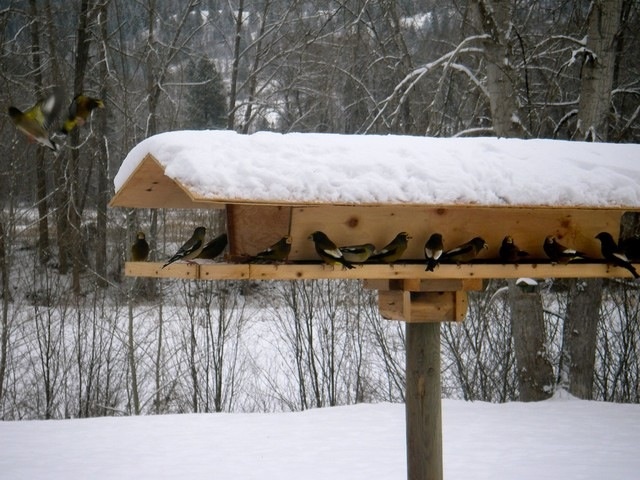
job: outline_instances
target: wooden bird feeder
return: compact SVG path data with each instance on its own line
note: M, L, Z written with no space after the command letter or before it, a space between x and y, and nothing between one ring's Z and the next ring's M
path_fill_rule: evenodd
M136 148L136 159L121 172L111 206L134 208L218 208L226 210L229 256L253 255L288 234L293 239L289 263L279 265L201 261L196 264L176 263L162 270L162 263L126 262L126 275L201 280L233 279L256 280L287 280L352 278L364 280L365 287L379 292L379 311L384 318L405 321L407 337L406 394L408 479L442 479L441 395L440 378L440 321L463 321L467 308L467 291L482 289L483 279L528 277L543 278L630 277L628 270L610 266L601 260L563 265L550 263L542 250L544 238L552 234L563 244L579 249L593 259L601 258L596 233L607 231L617 238L623 213L640 210L640 203L634 200L592 204L549 204L544 194L533 204L414 201L376 201L354 202L339 200L253 198L223 191L205 192L189 178L183 178L172 170L165 148L156 148L156 139L147 146L143 143ZM412 238L402 260L393 265L365 264L349 270L321 264L308 235L315 230L323 230L338 245L370 242L381 248L399 232L406 231ZM477 235L483 236L489 247L475 263L461 265L441 264L432 272L425 271L423 245L434 231L443 234L446 249L453 247ZM233 154L233 142L251 142L253 136L243 136L228 132L197 132L202 135L224 136L220 146L210 154L212 162L234 162L225 153L226 144ZM507 233L530 255L516 266L498 261L498 249ZM397 155L389 163L401 158L407 153L400 137L383 137L390 146L384 155ZM328 153L310 142L321 158L331 154L332 140L342 141L346 136L325 135ZM286 143L290 135L274 135L273 144ZM463 139L438 139L448 148ZM305 134L296 134L295 139L304 151ZM563 157L572 148L565 142L559 142ZM640 161L640 146L634 145L631 154ZM633 172L638 195L640 174L638 169ZM181 137L168 137L166 143L181 142ZM553 151L554 143L548 140L544 147ZM251 183L251 170L242 175ZM603 176L602 171L595 169L594 176ZM319 135L306 134L315 142ZM294 169L287 173L292 176L299 174ZM566 178L565 183L570 186L573 178ZM368 137L359 137L359 141L367 141ZM370 137L373 141L381 141L379 137ZM422 141L411 136L411 142ZM576 147L589 148L576 142ZM273 156L283 151L274 149Z

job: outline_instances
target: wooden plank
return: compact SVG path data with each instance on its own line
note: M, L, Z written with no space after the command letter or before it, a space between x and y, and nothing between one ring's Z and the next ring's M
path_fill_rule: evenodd
M200 265L193 263L193 264L178 262L172 264L164 268L162 262L125 262L125 276L164 278L195 279L200 278Z
M350 270L318 264L290 264L274 265L217 263L204 261L199 261L199 279L242 279L265 280L327 279L399 279L448 280L452 279L469 280L476 282L480 279L529 277L534 278L631 278L631 274L626 269L610 266L603 263L574 264L564 265L546 263L542 264L511 265L493 264L442 265L433 272L425 272L423 265L410 264L382 265L362 265ZM140 262L126 262L125 273L129 276L167 277L184 278L184 273L176 267L189 265L178 263L174 264L161 271L162 263ZM477 287L478 283L471 283ZM640 269L640 264L635 266Z
M254 255L272 245L290 232L291 207L278 206L233 205L227 205L227 227L229 239L229 250L231 255Z
M408 311L405 307L406 298L410 295L410 292L400 290L388 291L382 290L378 292L378 306L380 314L385 319L391 320L408 321L407 315Z
M440 323L406 323L406 395L405 408L406 414L407 476L408 480L442 480L443 476L441 395Z
M410 292L410 313L405 316L408 322L441 322L445 321L450 322L463 320L466 313L466 292L447 291L445 292Z
M418 279L416 284L415 279L410 280L388 279L366 279L363 284L364 288L372 290L403 290L429 292L456 291L468 291L472 290L477 291L483 289L483 283L481 278L473 278L471 279Z
M322 230L338 245L373 243L380 249L400 231L407 231L412 237L403 259L420 260L424 258L423 247L429 236L436 231L444 235L445 248L452 248L478 235L487 241L490 248L481 255L484 259L499 258L498 251L505 235L512 235L520 248L530 253L531 259L546 259L543 249L544 238L549 235L555 235L561 243L578 249L595 258L599 258L599 242L593 237L601 231L609 231L617 239L621 217L624 211L619 209L531 208L454 207L386 206L368 207L364 206L328 206L292 207L291 231L292 241L291 260L306 260L318 258L308 237L314 230Z

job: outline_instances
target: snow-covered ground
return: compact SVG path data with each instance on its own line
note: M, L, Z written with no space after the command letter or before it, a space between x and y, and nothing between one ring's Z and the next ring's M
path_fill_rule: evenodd
M0 422L0 478L13 479L185 479L338 480L406 479L404 406L397 404L361 404L355 406L310 410L297 413L244 414L201 414L47 421ZM580 401L563 394L545 402L496 404L443 400L444 469L446 479L527 479L564 480L587 479L628 480L640 478L640 406Z

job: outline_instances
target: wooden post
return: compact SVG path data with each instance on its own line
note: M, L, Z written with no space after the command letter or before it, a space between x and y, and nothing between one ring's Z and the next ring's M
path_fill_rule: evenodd
M406 410L407 476L408 480L443 480L442 448L441 391L440 330L440 322L430 323L406 323Z

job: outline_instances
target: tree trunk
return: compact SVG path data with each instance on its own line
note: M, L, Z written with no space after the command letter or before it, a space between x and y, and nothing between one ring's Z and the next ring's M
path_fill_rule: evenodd
M9 265L6 254L6 235L3 223L4 222L0 221L0 273L2 276L1 290L2 300L2 315L0 329L0 405L2 405L2 401L4 394L5 372L6 374L9 334L9 316L8 314L9 304L11 300L10 296L9 279Z
M577 129L575 136L576 140L601 141L607 142L608 136L609 114L611 110L611 94L613 87L616 53L616 38L618 34L623 4L623 0L597 0L592 2L588 20L587 49L582 67L582 74Z
M48 209L45 158L45 150L39 147L36 152L36 194L38 209L38 256L40 263L44 264L50 259L50 250L48 228ZM37 15L37 6L35 0L29 0L30 14L33 20L31 31L31 40L32 62L36 86L36 90L42 87L43 82L40 52L41 51ZM41 92L36 91L36 97Z
M577 140L608 141L608 128L616 60L616 42L624 0L599 0L592 2L588 20L587 51L582 69L582 74L577 129L575 137ZM591 399L593 394L593 378L598 325L603 283L601 279L586 279L573 281L570 288L568 304L563 334L563 350L562 354L563 370L568 376L564 381L568 384L569 392L580 398Z
M520 397L520 401L537 401L549 398L553 392L554 381L552 365L548 358L544 341L544 323L542 303L540 294L536 292L532 293L525 292L519 287L515 285L515 280L509 280L508 296L511 310L512 327Z
M592 399L598 321L602 295L603 279L589 279L587 280L571 280L568 296L567 311L563 331L563 344L561 372L567 378L562 382L567 385L569 392L576 397L584 399Z
M99 119L99 129L101 133L98 161L97 208L96 230L97 230L96 240L95 263L97 277L97 285L104 288L108 285L107 278L107 208L109 193L108 183L109 169L109 163L106 132L108 132L107 115L102 114ZM100 98L105 99L107 95L108 74L106 52L108 37L107 25L108 3L105 2L100 8L99 17L100 36L102 41L100 69L101 88L100 93Z
M515 74L510 65L510 52L508 46L507 33L510 29L510 24L512 13L511 2L507 0L474 0L472 5L476 27L489 37L483 41L484 57L487 63L486 70L486 87L489 98L492 122L495 133L498 137L519 138L524 136L516 95L516 89L514 83Z
M232 74L230 86L229 101L229 110L227 128L229 130L233 130L235 126L235 114L236 110L237 88L239 62L241 53L241 36L244 11L243 12L244 0L240 0L236 14L237 14L234 47L234 54L232 68Z

